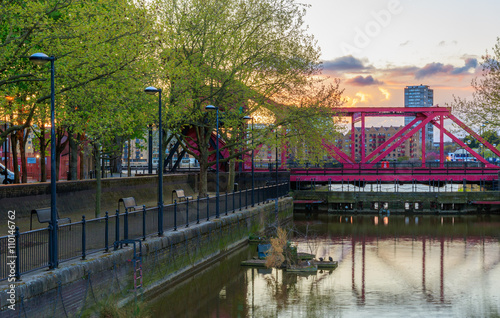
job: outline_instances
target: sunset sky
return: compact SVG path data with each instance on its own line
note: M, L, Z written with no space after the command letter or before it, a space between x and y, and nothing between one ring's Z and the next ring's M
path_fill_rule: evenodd
M475 1L455 0L422 0L418 1L406 0L303 0L300 2L311 5L306 14L305 21L321 48L324 67L324 74L341 79L341 85L345 90L346 106L404 106L404 87L408 85L429 85L434 91L434 103L442 106L453 101L453 96L470 97L472 91L471 80L481 74L481 56L493 47L500 32L500 0L479 0Z

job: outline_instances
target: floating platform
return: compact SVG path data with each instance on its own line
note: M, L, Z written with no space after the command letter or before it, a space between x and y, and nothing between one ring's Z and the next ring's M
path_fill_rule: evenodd
M334 269L338 267L338 261L317 261L315 260L311 262L312 266L316 267L316 271L318 269ZM266 259L251 259L251 260L242 261L241 266L253 267L260 268L265 268ZM298 272L296 271L291 271L287 268L287 272ZM305 270L308 271L310 270Z

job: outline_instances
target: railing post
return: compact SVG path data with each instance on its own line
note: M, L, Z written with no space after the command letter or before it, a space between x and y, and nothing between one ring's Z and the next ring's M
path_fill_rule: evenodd
M116 210L116 214L115 229L115 239L114 250L116 250L118 246L117 243L120 239L119 230L120 230L119 223L119 210Z
M260 206L261 198L260 200L261 187L258 187L257 190L257 201L259 206Z
M186 228L189 227L189 198L186 198Z
M143 241L146 240L146 208L144 204L143 206L143 213L142 217L143 225L142 223L143 227Z
M245 208L249 207L248 206L248 189L246 189L245 192Z
M466 187L466 180L464 177L463 182L463 192L467 192Z
M84 260L86 256L86 224L85 215L82 215L82 259Z
M109 227L108 229L109 223L109 215L107 210L105 213L105 252L108 252L109 250Z
M241 212L242 208L242 199L241 201L242 191L240 187L239 192L239 209Z
M128 209L125 209L124 222L124 240L128 240Z
M233 200L232 207L232 213L235 213L235 196L234 191L231 193L232 197L232 202Z
M207 220L208 222L210 218L209 207L209 201L210 203L209 199L209 195L207 193Z
M225 196L225 214L227 217L228 213L228 193L226 189Z
M20 279L20 261L21 263L20 256L20 250L19 246L20 236L19 227L16 226L15 229L15 254L16 258L15 265L15 275L16 281L19 281Z
M178 230L177 229L177 200L174 200L174 231Z
M198 225L200 221L199 208L200 202L200 198L201 197L197 196L197 223Z

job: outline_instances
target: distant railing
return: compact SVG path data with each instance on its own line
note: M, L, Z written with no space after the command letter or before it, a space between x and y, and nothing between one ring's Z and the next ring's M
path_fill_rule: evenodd
M440 180L436 179L430 179L424 182L415 179L404 182L396 179L390 182L385 181L378 179L372 182L368 182L364 179L349 179L334 183L330 177L325 185L324 181L322 184L327 186L327 191L338 192L390 192L395 193L402 192L406 193L411 192L472 192L477 191L486 192L490 191L499 192L499 180L495 180L479 179L476 185L472 185L468 184L465 179L459 182L449 179ZM295 183L296 189L309 190L315 190L318 185L317 180L314 178L307 180L302 180L297 176Z
M75 259L85 259L88 255L117 248L115 241L138 239L145 240L149 237L158 236L158 207L147 208L143 206L142 210L111 214L106 212L104 217L87 220L83 216L81 221L65 224L58 227L58 247L59 263ZM17 227L10 235L0 237L0 281L13 277L18 278L22 275L39 269L49 267L49 227L21 233ZM175 231L180 227L186 227L203 222L208 221L216 216L216 196L178 202L175 200L173 204L164 205L163 217L164 231ZM289 181L277 184L251 189L246 189L220 195L220 215L227 215L254 205L258 205L271 199L286 196L289 192ZM252 204L252 191L254 199Z

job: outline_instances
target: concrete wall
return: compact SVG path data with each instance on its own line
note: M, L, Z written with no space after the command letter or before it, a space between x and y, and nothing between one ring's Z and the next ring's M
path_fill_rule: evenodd
M157 176L140 176L142 177L118 178L107 178L102 180L101 215L106 211L114 213L118 206L118 199L126 197L135 197L137 205L155 206L158 204L157 193ZM8 210L16 210L16 218L26 218L30 217L31 210L50 206L50 182L37 183L10 185L0 185L0 220L6 220ZM93 212L95 208L96 188L96 180L65 181L57 182L57 206L60 217L67 215L80 215ZM163 188L165 205L171 202L172 190L177 189L184 189L186 195L197 197L199 177L197 173L188 174L165 174ZM255 176L255 187L264 186L267 180L275 180L275 174L268 172L257 172ZM236 174L236 181L242 189L251 188L251 173L246 172ZM208 190L215 193L215 173L208 173ZM220 192L225 192L227 184L227 173L220 173ZM289 179L289 173L280 172L279 179ZM119 210L123 212L123 205Z
M65 312L70 316L79 315L82 309L90 308L98 303L134 300L132 289L133 266L129 260L133 257L133 250L130 246L113 252L92 254L84 261L77 260L64 263L56 270L42 270L33 274L23 275L22 281L15 283L16 312L8 309L9 287L6 282L0 283L0 316L7 318L25 314L29 317L55 317L64 316ZM238 245L246 244L249 232L264 229L275 220L275 203L271 202L250 209L174 232L167 232L164 237L152 237L142 242L144 286L143 291L146 296L160 289L162 284L182 278L225 254ZM280 221L289 218L293 212L293 199L284 198L279 201Z

